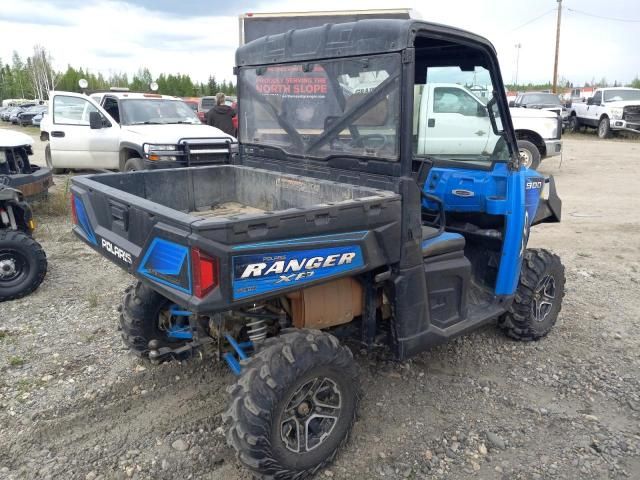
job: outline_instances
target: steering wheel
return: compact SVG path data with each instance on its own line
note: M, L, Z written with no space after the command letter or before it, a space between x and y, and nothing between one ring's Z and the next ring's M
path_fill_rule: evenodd
M381 134L373 133L375 134L370 134L362 135L355 139L351 141L351 146L355 147L359 147L376 152L386 147L388 142L387 137ZM379 145L375 146L367 145L367 141L379 142Z

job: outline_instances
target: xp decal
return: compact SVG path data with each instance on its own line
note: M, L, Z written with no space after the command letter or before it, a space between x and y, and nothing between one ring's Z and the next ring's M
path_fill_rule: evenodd
M297 285L337 275L364 267L364 262L360 246L345 246L338 247L288 252L268 253L237 256L233 258L233 291L234 299L240 299Z

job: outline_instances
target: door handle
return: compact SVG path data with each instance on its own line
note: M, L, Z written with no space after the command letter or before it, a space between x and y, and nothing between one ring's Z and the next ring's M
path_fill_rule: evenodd
M428 118L428 127L430 128L435 127L435 120L434 118L430 118L429 120Z
M61 131L52 131L51 134L52 137L65 137L65 132Z

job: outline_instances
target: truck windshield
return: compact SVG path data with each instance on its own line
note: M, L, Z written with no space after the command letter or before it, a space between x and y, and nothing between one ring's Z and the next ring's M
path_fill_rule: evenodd
M341 156L361 156L391 160L398 160L398 148L400 55L394 54L366 57L241 69L239 76L241 137L243 143L275 146L290 154L322 158Z
M557 95L545 93L536 93L532 94L525 94L523 95L521 103L525 105L547 105L561 105L560 99Z
M126 99L121 101L121 116L123 125L158 124L202 124L195 112L183 101L164 99Z
M640 101L640 89L626 89L622 90L604 90L604 102L621 101Z

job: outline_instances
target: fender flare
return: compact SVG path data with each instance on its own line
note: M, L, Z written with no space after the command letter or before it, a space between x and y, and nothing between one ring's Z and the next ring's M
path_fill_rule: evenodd
M123 154L127 151L132 151L136 152L139 158L144 159L144 153L142 145L136 144L132 142L121 142L119 149L119 166L121 171L124 171L124 166L126 162L132 156L126 156Z

